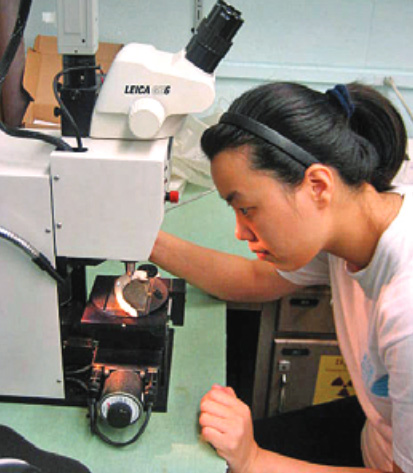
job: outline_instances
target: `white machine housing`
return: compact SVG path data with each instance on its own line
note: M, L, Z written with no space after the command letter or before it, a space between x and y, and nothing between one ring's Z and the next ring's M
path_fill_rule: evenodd
M51 153L50 167L55 228L56 255L77 258L89 258L128 261L144 261L148 259L163 220L165 196L169 180L170 169L168 155L169 139L145 141L97 140L85 139L84 144L88 149L87 153L55 151Z
M50 145L37 141L12 138L6 135L0 135L2 158L0 162L0 223L28 241L54 264L57 256L132 261L147 260L163 219L165 192L168 183L169 169L168 155L169 139L151 141L85 140L88 151L84 153L50 151ZM56 282L47 274L39 269L21 249L4 240L0 240L0 332L5 335L0 346L0 355L4 361L0 369L0 395L15 396L64 399L64 388L57 288Z
M60 54L73 54L86 55L95 54L98 48L99 41L98 22L98 0L84 0L80 1L66 0L57 0L56 6L57 20L57 33L58 50Z
M64 395L57 286L55 281L31 262L29 257L19 248L7 241L0 240L0 285L1 289L0 306L0 332L2 336L0 347L0 356L3 361L0 368L0 394L7 396L24 396L62 399ZM0 224L28 240L51 261L55 263L55 252L53 206L51 195L49 154L51 146L42 142L17 139L1 134L0 141L2 153L0 161Z

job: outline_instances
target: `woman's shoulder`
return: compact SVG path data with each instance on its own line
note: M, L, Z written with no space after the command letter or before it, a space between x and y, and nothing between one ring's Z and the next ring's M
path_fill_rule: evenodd
M386 326L391 327L396 331L407 333L413 336L413 261L405 265L403 269L397 272L385 286L383 286L379 300L377 302L377 309L378 318L377 320L382 327Z
M377 257L383 261L390 257L390 261L386 261L386 264L391 263L392 267L395 263L399 270L405 271L405 267L410 268L413 261L413 187L403 191L403 202L401 207L397 216L383 234L380 240L376 251Z

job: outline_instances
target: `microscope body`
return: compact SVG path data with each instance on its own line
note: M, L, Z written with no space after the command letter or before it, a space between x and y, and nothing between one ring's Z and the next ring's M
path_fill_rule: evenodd
M79 326L83 312L88 302L86 280L88 268L107 260L120 261L147 261L163 219L165 194L168 182L168 139L146 142L84 139L84 143L88 150L85 154L52 152L47 144L37 141L18 140L1 134L0 139L3 157L0 161L0 219L17 234L21 235L55 264L67 283L60 287L47 273L40 271L20 249L8 242L0 241L0 332L2 336L0 355L5 361L0 368L0 397L66 402L64 346L70 336L84 336ZM65 314L71 309L70 318Z
M175 135L181 126L183 121L188 114L202 112L212 105L215 97L215 76L205 72L192 64L185 56L184 50L174 54L157 50L153 46L135 43L131 43L123 48L118 54L105 79L105 85L98 97L92 118L91 129L91 136L95 138L137 139L141 140L165 138Z
M55 281L31 266L15 247L5 244L0 247L1 260L0 277L2 295L0 305L0 332L19 335L5 338L0 350L9 361L0 374L0 396L14 398L39 398L43 400L69 402L65 380L64 346L73 334L68 327L65 305L71 305L64 297L72 298L77 285L83 286L86 267L107 260L127 262L147 261L163 220L165 203L169 190L172 137L182 124L186 115L194 110L201 110L212 104L214 97L214 78L194 66L180 55L158 52L152 46L128 45L117 56L100 92L93 116L90 137L83 140L83 151L50 151L50 147L39 141L17 140L6 135L0 135L4 157L0 165L0 220L31 241L34 246L38 245L51 262L55 262L70 282L70 288L58 292ZM164 119L156 131L152 128L151 137L138 137L132 131L136 126L135 113L143 94L150 107L145 109L145 123L149 122L153 104L158 102L164 111ZM145 94L133 93L129 77L145 77ZM74 296L78 305L88 306L88 297L85 292ZM96 318L89 317L85 325L94 337L96 330ZM110 319L116 311L116 327L123 316L112 307L105 311ZM151 54L155 56L156 69L152 74L149 66ZM193 92L186 100L179 100L184 90ZM68 316L80 324L82 314ZM106 319L99 329L108 332ZM191 87L190 69L195 78ZM162 324L166 323L171 314L166 315ZM132 63L125 60L132 55Z

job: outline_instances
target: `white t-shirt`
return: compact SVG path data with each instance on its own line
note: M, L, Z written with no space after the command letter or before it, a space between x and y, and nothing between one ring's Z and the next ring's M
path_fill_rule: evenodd
M308 265L295 272L279 272L285 278L299 285L330 284L332 291L334 316L338 340L358 397L367 418L361 440L364 463L368 467L392 472L392 460L406 473L413 473L413 194L409 192L404 194L403 204L396 218L381 236L370 264L363 270L353 273L348 270L344 260L326 253L321 253Z

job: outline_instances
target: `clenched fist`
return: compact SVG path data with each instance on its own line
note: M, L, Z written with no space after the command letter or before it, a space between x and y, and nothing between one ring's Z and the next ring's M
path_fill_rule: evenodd
M213 385L211 389L202 399L200 405L201 412L199 420L202 432L202 437L214 447L219 455L226 460L232 473L251 473L258 453L258 447L254 439L251 413L249 407L238 398L232 388Z

